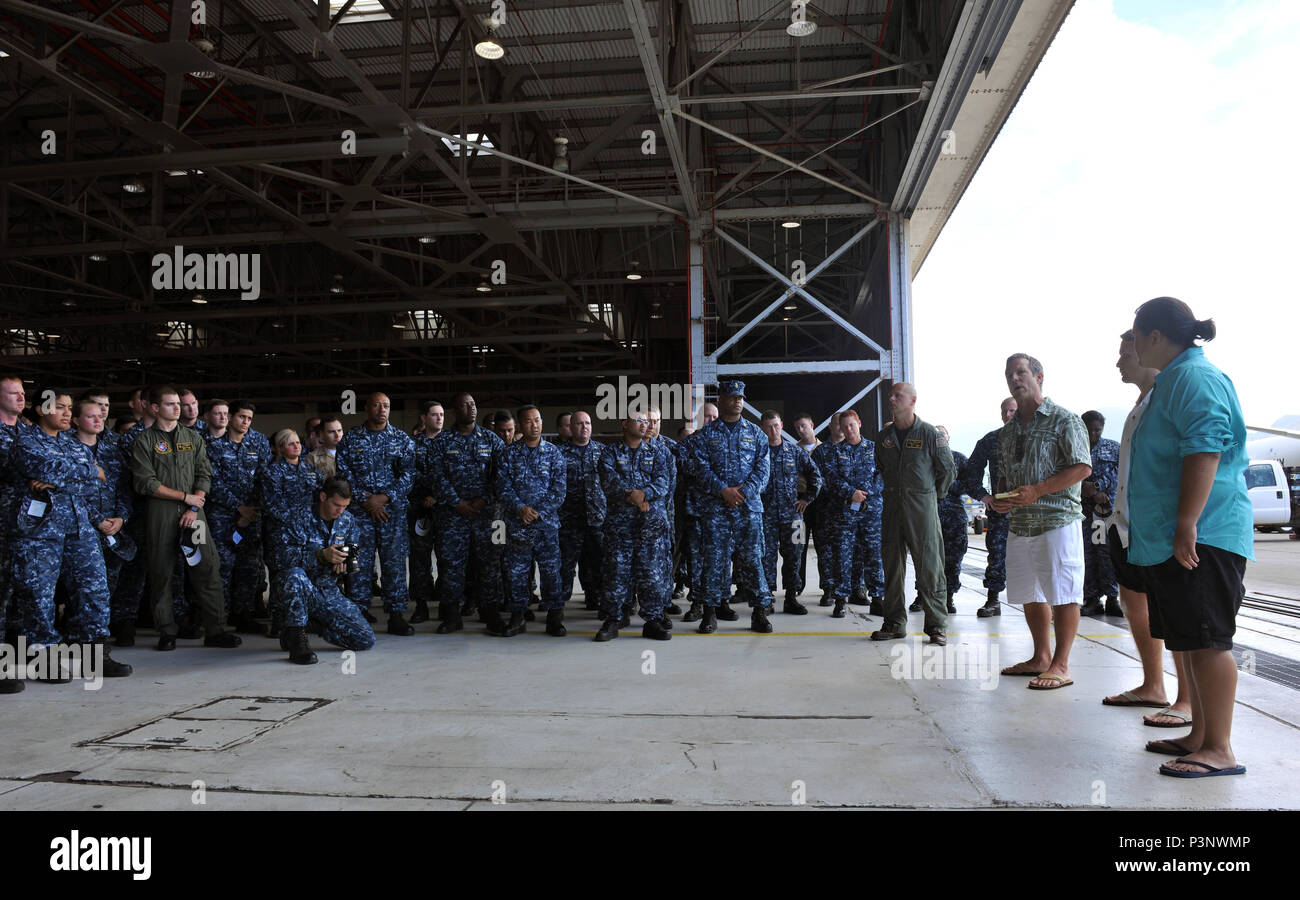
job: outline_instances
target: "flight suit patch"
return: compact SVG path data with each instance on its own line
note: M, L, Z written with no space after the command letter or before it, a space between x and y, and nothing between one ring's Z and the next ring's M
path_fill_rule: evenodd
M912 438L905 441L905 449L922 449L923 445L922 439Z
M194 447L193 443L187 442L183 443L178 443L176 447L177 452L189 452L193 451Z
M171 452L170 445L164 441L159 441L155 443L155 451L160 454L166 454Z

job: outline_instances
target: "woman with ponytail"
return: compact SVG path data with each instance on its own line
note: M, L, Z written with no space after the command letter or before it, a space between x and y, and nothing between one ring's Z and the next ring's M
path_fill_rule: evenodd
M1170 650L1184 654L1192 705L1191 733L1184 738L1149 742L1146 749L1179 757L1159 767L1161 774L1185 778L1245 774L1230 745L1238 668L1231 654L1236 614L1243 598L1246 560L1253 560L1252 508L1243 477L1248 464L1244 420L1232 381L1207 360L1196 340L1209 341L1217 335L1213 319L1198 320L1183 301L1161 296L1139 306L1132 331L1140 366L1158 369L1148 407L1134 433L1128 487L1131 563L1144 567L1150 603L1151 637L1163 639Z

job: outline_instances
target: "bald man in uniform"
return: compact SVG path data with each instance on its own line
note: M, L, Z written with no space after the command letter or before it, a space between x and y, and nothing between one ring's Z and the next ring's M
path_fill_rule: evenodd
M916 588L925 608L925 630L932 644L946 645L946 580L942 531L938 513L938 498L944 496L957 475L952 454L941 432L915 415L917 395L914 386L905 382L894 383L888 401L893 421L882 429L876 447L877 466L884 481L884 504L882 528L882 549L886 587L883 605L884 623L871 637L878 641L902 638L906 633L906 601L904 587L907 553L911 552L915 568Z

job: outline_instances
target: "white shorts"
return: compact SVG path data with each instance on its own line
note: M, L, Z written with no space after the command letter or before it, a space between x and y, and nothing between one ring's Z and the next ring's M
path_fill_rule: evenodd
M1084 564L1082 529L1077 521L1040 535L1029 537L1008 533L1005 557L1008 601L1023 603L1045 602L1053 606L1083 602Z

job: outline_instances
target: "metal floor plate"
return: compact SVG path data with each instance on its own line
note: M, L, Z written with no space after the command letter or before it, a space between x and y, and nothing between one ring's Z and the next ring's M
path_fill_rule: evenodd
M119 748L221 751L249 742L269 730L292 721L334 701L320 698L274 697L223 697L161 717L123 731L77 744L76 746L105 746Z

